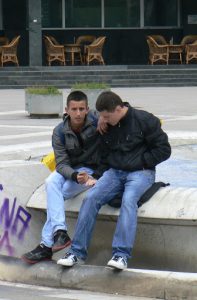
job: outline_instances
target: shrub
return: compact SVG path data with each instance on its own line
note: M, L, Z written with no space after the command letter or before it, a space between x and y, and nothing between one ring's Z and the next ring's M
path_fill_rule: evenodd
M30 94L46 95L56 95L61 94L63 93L59 91L56 87L52 86L49 86L45 87L30 87L25 90L27 92Z

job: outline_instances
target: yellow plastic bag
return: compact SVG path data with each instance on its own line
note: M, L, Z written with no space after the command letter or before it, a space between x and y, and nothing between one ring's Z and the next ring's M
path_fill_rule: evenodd
M53 151L51 152L47 155L43 157L41 161L44 165L48 167L51 172L53 172L54 171L56 167L55 156Z

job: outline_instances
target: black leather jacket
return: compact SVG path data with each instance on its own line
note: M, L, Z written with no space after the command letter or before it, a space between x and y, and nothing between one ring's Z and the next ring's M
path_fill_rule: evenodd
M116 126L109 126L108 131L101 137L102 141L102 164L99 169L103 171L109 168L113 168L126 171L133 171L145 169L154 169L156 165L169 158L171 154L171 148L168 139L167 134L162 130L160 121L157 117L150 113L145 111L135 109L127 104L124 104L129 107L126 114Z

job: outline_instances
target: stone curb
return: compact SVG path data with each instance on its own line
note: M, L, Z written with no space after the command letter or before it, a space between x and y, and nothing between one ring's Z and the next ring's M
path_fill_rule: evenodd
M197 300L197 273L183 273L163 271L157 271L134 269L129 269L122 271L113 270L107 267L83 265L84 266L75 266L72 268L67 268L57 265L55 261L44 262L34 265L28 265L21 261L20 259L1 255L0 258L0 280L53 287L84 290L113 294L118 294L142 297L146 297L173 300L176 299L186 299Z

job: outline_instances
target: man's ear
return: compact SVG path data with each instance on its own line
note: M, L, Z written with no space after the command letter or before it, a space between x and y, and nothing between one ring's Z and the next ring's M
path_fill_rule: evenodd
M122 111L122 107L119 105L118 105L115 110L118 112L121 112Z
M68 109L69 108L65 107L65 113L67 113Z

